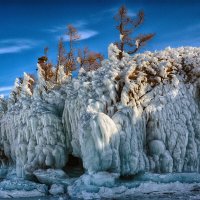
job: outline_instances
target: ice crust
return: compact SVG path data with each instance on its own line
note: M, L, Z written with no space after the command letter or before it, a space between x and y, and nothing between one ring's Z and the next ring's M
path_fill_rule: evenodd
M100 171L106 171L114 173L119 173L124 176L133 175L143 171L162 173L171 172L199 172L200 162L200 114L199 110L200 96L200 85L199 81L200 71L200 48L184 47L174 49L168 48L159 52L146 52L142 54L137 54L133 57L126 54L120 62L116 56L118 50L115 45L111 44L108 49L109 59L102 61L102 67L96 71L86 72L81 68L78 77L72 80L64 77L62 65L60 69L60 79L59 84L45 81L42 76L40 64L38 67L38 82L34 84L33 94L28 86L30 76L26 73L22 84L18 79L8 100L0 99L0 146L9 160L9 164L15 166L19 177L24 177L28 174L32 174L34 170L39 169L53 168L60 169L65 166L68 160L68 155L71 154L82 159L84 168L90 175Z

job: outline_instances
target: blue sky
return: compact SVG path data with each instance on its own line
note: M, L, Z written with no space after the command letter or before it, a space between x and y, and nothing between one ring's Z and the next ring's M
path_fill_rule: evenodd
M86 46L95 51L101 52L107 58L107 48L110 43L118 40L119 36L115 28L116 22L112 19L118 9L123 3L127 6L130 15L133 16L142 8L145 12L145 23L135 33L156 33L156 35L141 52L147 50L160 50L169 46L173 47L184 46L200 46L200 0L81 0L0 0L0 71L0 94L8 95L16 77L23 76L23 72L36 73L36 68L37 58L43 54L44 47L49 46L49 58L55 63L57 55L57 46L58 38L66 33L66 25L70 23L74 25L79 31L83 38L76 44L77 49ZM65 44L67 49L68 44L66 40Z

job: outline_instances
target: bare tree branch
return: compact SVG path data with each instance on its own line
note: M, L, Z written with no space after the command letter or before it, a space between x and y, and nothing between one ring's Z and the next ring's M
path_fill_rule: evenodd
M127 48L127 53L129 54L133 54L139 50L140 48L146 44L146 42L153 38L154 34L141 35L135 38L135 39L131 37L131 35L135 29L139 27L144 21L144 13L143 11L139 11L136 17L134 18L129 17L128 14L126 7L124 5L119 8L118 12L114 17L114 19L118 22L118 26L117 24L116 28L119 32L120 36L120 40L119 42L115 42L116 46L118 47L120 51L118 57L118 58L120 61L123 57L123 50L124 52Z

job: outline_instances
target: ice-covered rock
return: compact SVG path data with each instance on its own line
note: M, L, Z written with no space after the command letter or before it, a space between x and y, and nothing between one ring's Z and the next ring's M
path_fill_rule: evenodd
M50 194L55 195L60 195L65 193L65 190L63 185L53 184L50 189L49 192Z
M78 78L79 84L73 85L67 93L71 92L65 103L65 108L63 114L63 122L65 129L68 147L73 154L82 158L84 166L90 172L105 170L116 172L120 171L122 175L136 174L140 171L169 172L175 171L179 172L183 171L192 172L199 171L199 156L200 150L198 149L200 129L198 122L200 118L199 109L199 74L195 72L200 67L198 58L200 54L199 48L190 48L166 49L165 51L153 53L149 52L142 54L137 54L133 57L126 56L120 63L116 58L117 50L112 44L109 49L109 60L103 61L103 67L91 74L81 73Z
M5 180L0 182L0 198L8 198L27 197L34 197L43 196L47 195L48 191L48 187L46 185L42 184L40 184L25 180Z
M6 100L2 97L0 97L0 118L6 113L7 109L7 104Z
M101 187L105 187L112 188L116 185L117 178L119 177L119 174L114 174L106 172L99 172L97 173L92 175L86 174L82 175L79 179L75 181L72 185L68 186L68 191L69 195L75 198L82 198L84 197L86 193L90 196L94 198L93 199L97 199L95 198L100 196L97 194ZM92 199L92 198L88 198L91 199Z
M37 178L39 182L47 185L57 184L61 184L68 178L69 178L68 176L63 170L59 169L56 170L52 169L42 170L40 169L33 172L33 173Z
M109 48L109 59L102 61L102 67L95 71L87 72L81 69L77 78L66 82L62 81L61 86L47 81L42 76L41 68L38 64L38 81L35 85L33 95L19 96L24 84L17 81L13 93L8 101L8 105L1 117L0 143L7 157L16 166L18 175L23 177L25 173L30 173L39 168L61 168L65 166L69 153L80 158L86 171L91 175L99 171L107 171L127 176L136 174L142 171L148 171L161 173L172 172L199 172L200 164L200 105L200 84L199 80L200 74L200 48L184 47L173 49L168 49L158 52L147 52L130 57L127 53L120 62L117 58L119 51L113 43Z
M17 173L19 177L23 177L27 174L31 174L35 169L42 168L62 168L65 164L67 160L66 147L65 135L63 131L63 128L60 115L57 110L57 109L41 99L21 98L13 106L9 108L9 111L5 114L1 120L1 133L0 142L4 150L5 155L10 159L10 162L16 164Z

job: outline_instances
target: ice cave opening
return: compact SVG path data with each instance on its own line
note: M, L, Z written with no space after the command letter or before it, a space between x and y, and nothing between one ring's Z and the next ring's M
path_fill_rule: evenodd
M0 168L2 166L3 167L7 165L8 165L8 157L7 157L2 149L0 149Z
M144 173L139 173L135 175L131 174L133 175L120 175L119 178L120 181L132 181L139 175L143 174Z
M69 176L70 177L80 177L83 173L84 175L84 169L82 159L74 156L71 154L69 154L68 157L68 161L65 167L64 166L64 171L66 171L66 172Z

